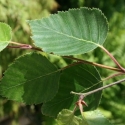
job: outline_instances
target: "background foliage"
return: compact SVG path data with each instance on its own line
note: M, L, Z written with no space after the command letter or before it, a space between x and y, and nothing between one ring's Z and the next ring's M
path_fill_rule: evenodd
M13 31L13 41L18 41L24 43L32 43L32 42L29 36L31 35L29 27L26 22L26 20L33 19L39 19L46 16L49 16L50 13L55 13L59 10L67 10L70 8L76 8L84 6L89 7L96 7L101 9L108 19L109 23L109 31L107 39L104 45L116 58L124 68L125 66L124 62L125 52L125 14L125 4L124 0L81 0L56 0L58 1L50 0L21 0L0 0L0 21L8 23L12 27ZM13 125L21 124L22 121L21 119L28 121L22 124L24 125L33 124L31 125L48 124L48 125L52 124L53 120L41 115L40 109L41 105L33 106L35 105L29 106L24 106L24 104L18 104L15 102L5 100L7 99L0 98L0 124L4 125L5 124L7 125L11 121ZM120 84L118 85L104 90L103 95L100 106L101 111L116 125L124 125L125 121L125 114L124 116L125 108L125 84ZM3 73L7 68L10 63L18 56L25 53L25 50L14 49L6 49L0 53L0 79ZM77 57L103 64L107 65L114 66L114 64L105 53L98 49L84 55L79 55L75 57ZM64 66L67 63L69 63L69 60L64 60L58 57L54 58L49 57L50 61L56 64L60 67ZM109 73L113 73L106 70L97 68L101 72L101 76L106 77ZM108 81L103 84L108 84L122 77L118 77Z

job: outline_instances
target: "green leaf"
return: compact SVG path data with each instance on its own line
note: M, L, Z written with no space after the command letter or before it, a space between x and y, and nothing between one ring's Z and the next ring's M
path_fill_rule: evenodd
M86 112L83 113L84 117L83 119L79 117L76 117L73 112L74 111L66 110L68 109L63 109L58 115L57 120L57 124L62 125L112 125L101 113L99 110L92 111Z
M58 84L60 76L59 70L43 56L39 54L33 53L32 54L28 54L17 59L8 69L5 73L5 75L2 80L0 86L0 94L3 96L9 98L7 99L15 100L20 102L24 102L27 104L37 104L42 102L46 102L52 99L56 94L58 90Z
M0 51L2 51L9 43L12 37L12 34L10 26L4 23L1 23L0 21Z
M104 117L102 113L98 110L94 110L96 111L84 112L83 113L83 114L85 118L87 121L88 125L112 125L107 118Z
M75 116L73 112L69 110L63 109L59 114L57 118L57 123L60 125L84 125L82 119L78 117Z
M42 109L43 114L56 117L59 112L63 109L73 109L75 105L75 104L78 100L78 96L71 95L70 93L71 91L80 92L84 91L85 93L85 90L87 91L92 91L90 90L96 89L102 86L102 84L100 76L98 72L95 67L90 65L84 64L81 64L74 66L67 69L63 71L60 79L59 90L57 94L52 100L48 102L43 104ZM85 99L88 105L88 107L84 107L84 110L93 110L97 108L100 100L101 98L101 91L98 92L91 95L86 98Z
M68 55L81 54L86 53L98 47L103 44L106 38L108 30L108 26L107 21L105 17L102 12L98 9L92 8L94 9L83 8L79 8L81 9L70 9L69 11L63 12L58 12L58 14L51 15L50 17L41 19L42 20L33 20L29 21L30 26L33 34L32 38L35 42L35 45L39 47L44 51L48 53L49 53L53 52L54 54L61 55Z

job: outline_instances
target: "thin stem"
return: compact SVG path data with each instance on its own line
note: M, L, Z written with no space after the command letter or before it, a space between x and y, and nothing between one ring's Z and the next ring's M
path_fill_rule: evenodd
M103 79L97 83L90 87L84 90L84 91L88 91L93 87L104 81L109 80L107 79L113 78L120 75L125 75L125 73L117 73L110 75L110 76ZM84 97L84 96L83 95L83 97Z
M119 72L120 73L116 73L109 76L101 80L103 81L107 80L111 78L113 78L120 75L125 75L125 73Z
M125 70L114 57L107 49L102 46L98 46L107 53L117 66L124 72L125 72Z
M121 72L125 72L125 69L122 67L120 65L114 57L102 46L99 47L102 48L112 59L118 66L120 68L116 68L104 65L92 62L91 62L84 60L80 59L67 56L62 56L65 58L76 60L81 62L82 63L89 64L103 68L104 68L116 71ZM10 43L18 45L19 46L6 46L9 48L17 48L26 49L30 49L43 52L40 48L37 48L32 46L28 44L23 44L11 41Z
M10 41L11 44L20 45L24 45L26 44L18 43L19 42Z
M60 69L60 70L64 70L71 67L82 63L80 62L76 62L71 64L70 64Z
M32 49L32 46L28 44L24 44L11 41L10 43L15 45L17 46L12 46L8 45L7 48L15 48L28 49Z
M79 61L86 64L90 64L96 66L103 68L104 68L116 71L121 72L123 72L123 70L121 70L121 69L108 66L96 63L87 61L85 60L80 59L72 57L66 56L62 56L65 58L71 59L74 60Z
M89 95L102 90L108 88L112 86L120 83L125 81L125 79L123 79L112 83L108 85L106 85L97 89L93 90L89 92L83 93L78 93L71 91L71 94L79 95L83 95L85 97Z
M27 44L23 44L25 45L13 46L8 45L7 48L14 48L27 49L32 49L32 46Z
M73 110L73 114L74 114L77 108L77 106L76 104Z
M42 49L34 47L28 44L23 44L11 41L11 42L9 43L14 44L18 46L12 46L8 45L7 48L15 48L26 49L30 49L43 52Z
M12 46L8 45L7 48L20 48L20 46Z

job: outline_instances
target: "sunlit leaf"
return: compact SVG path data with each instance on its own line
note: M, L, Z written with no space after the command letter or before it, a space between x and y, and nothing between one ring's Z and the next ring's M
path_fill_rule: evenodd
M63 71L60 79L59 90L57 94L52 100L48 102L43 104L42 109L43 114L56 117L59 112L63 109L73 109L75 105L75 104L78 100L79 97L74 95L70 94L71 91L80 92L84 91L85 93L85 89L86 91L90 91L97 88L101 87L102 85L101 79L99 74L95 67L91 66L92 65L81 64L73 67L71 67ZM98 92L91 95L86 98L85 99L88 105L88 107L84 107L84 110L93 110L97 108L100 100L101 98L101 91ZM86 90L87 88L88 90Z
M99 9L94 9L96 8L91 9L85 8L82 8L78 9L69 9L69 11L63 12L58 12L58 14L51 15L50 17L41 19L39 20L33 20L29 21L30 27L31 25L32 34L33 34L32 38L35 42L35 45L39 47L44 51L48 53L53 52L54 54L61 55L66 55L81 54L86 53L94 49L103 44L106 38L108 30L108 26L107 21L105 17Z
M1 51L8 45L10 41L12 36L11 32L11 28L9 27L10 26L4 23L1 23L0 21L0 51Z
M69 110L63 109L58 115L57 119L57 123L61 125L84 125L81 118L75 116L73 112Z
M105 118L105 116L98 110L94 110L96 111L83 112L83 114L88 124L89 125L112 125L109 121L109 120Z
M74 112L66 109L63 109L58 115L57 120L57 124L62 125L112 125L101 113L99 110L92 111L86 112L83 113L84 117L85 118L81 118L74 115Z
M8 69L5 73L0 85L0 94L3 96L9 98L7 99L15 100L20 102L24 102L27 104L35 104L43 102L46 102L52 99L56 94L58 90L58 84L60 76L60 74L57 68L51 63L43 56L39 54L34 53L32 54L28 54L17 59Z

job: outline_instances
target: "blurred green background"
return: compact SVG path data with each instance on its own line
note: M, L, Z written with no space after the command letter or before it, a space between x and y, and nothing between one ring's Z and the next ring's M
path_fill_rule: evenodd
M17 42L33 44L33 42L30 38L31 34L30 28L26 22L27 20L36 19L40 19L49 16L50 14L57 13L57 11L68 10L69 8L90 7L100 8L107 18L109 23L109 31L107 39L104 45L116 58L123 67L125 67L124 59L125 57L125 0L67 0L11 0L0 0L0 21L6 23L10 25L13 31L13 38L12 40ZM0 125L52 125L52 119L47 118L49 117L42 116L41 111L41 105L37 105L25 106L24 104L20 104L12 101L7 100L0 96ZM108 119L115 125L125 125L125 84L120 84L109 88L103 91L103 95L100 104L99 108ZM1 79L5 70L7 69L8 65L12 63L16 57L26 53L26 52L30 50L11 49L5 48L0 54L0 79ZM75 56L76 57L95 62L115 67L114 63L110 59L102 50L97 49L87 54ZM59 58L50 58L51 61L56 64L60 67L68 63L67 61ZM107 70L98 68L103 79L106 77L113 72ZM125 76L121 76L104 82L104 84L108 84L119 79Z

